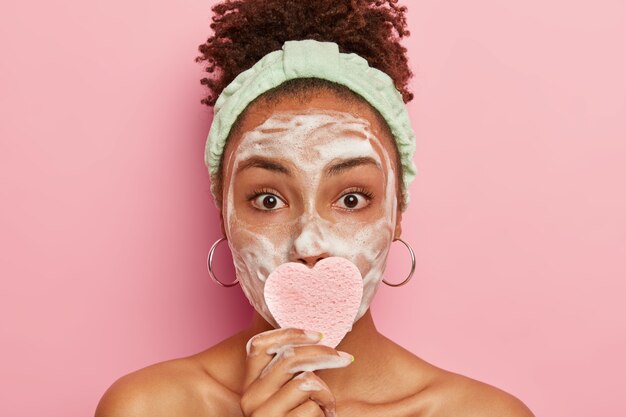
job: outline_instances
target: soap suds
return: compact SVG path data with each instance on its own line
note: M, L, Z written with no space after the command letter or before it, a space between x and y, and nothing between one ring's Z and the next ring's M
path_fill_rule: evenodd
M275 355L262 371L260 374L259 379L261 379L275 366L277 362L281 361L284 358L290 358L295 356L295 353L293 345L284 345L277 349Z
M298 380L300 379L305 380L297 387L302 391L320 391L325 388L320 384L318 380L308 377L306 373L302 372L294 377L293 380Z
M276 111L262 124L244 134L236 150L230 154L225 166L233 174L241 162L253 156L280 159L296 167L304 185L302 191L304 206L302 215L297 218L261 231L244 222L235 209L234 202L235 180L224 185L227 193L224 209L225 227L237 274L243 291L253 307L274 327L279 327L268 309L263 296L264 284L270 272L282 264L301 257L314 256L321 253L347 258L358 267L363 277L363 297L354 323L365 314L380 283L394 232L396 217L396 177L390 157L380 140L373 134L368 120L345 112L313 109L306 111ZM325 168L335 160L370 157L381 166L385 177L382 213L374 222L355 222L331 221L320 216L315 206Z
M343 356L339 356L332 354L334 355L325 355L310 361L303 363L297 365L289 369L289 373L295 373L305 371L314 371L324 369L331 369L345 367L353 362L350 357Z

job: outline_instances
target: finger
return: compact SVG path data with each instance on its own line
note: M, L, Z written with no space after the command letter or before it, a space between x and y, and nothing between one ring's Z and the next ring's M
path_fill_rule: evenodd
M296 373L306 371L315 371L315 370L336 368L345 366L353 362L353 356L346 352L338 351L330 347L323 345L302 345L296 346L290 345L286 345L276 350L277 354L267 365L261 372L258 379L262 379L271 373L271 378L276 378L276 383L284 384L289 379ZM275 372L272 370L277 367L280 368Z
M299 374L293 378L259 407L258 414L270 416L285 416L292 410L297 408L309 400L313 400L319 407L323 411L325 416L335 416L335 398L324 381L312 372L307 371Z
M302 345L300 346L286 346L280 349L278 353L261 373L258 379L252 382L246 391L247 401L253 409L265 402L297 373L304 371L311 372L317 370L345 367L352 363L352 355L345 352L339 352L325 345Z
M286 345L309 344L318 342L321 338L319 333L302 329L290 328L281 328L259 333L248 340L246 347L247 354L246 363L246 370L244 380L244 390L259 376L261 372L270 362L280 347Z
M316 402L312 400L307 400L307 401L289 412L285 417L336 417L336 414L325 414Z

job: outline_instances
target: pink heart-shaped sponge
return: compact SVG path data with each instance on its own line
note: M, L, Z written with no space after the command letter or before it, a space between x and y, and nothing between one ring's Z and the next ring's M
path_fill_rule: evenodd
M310 268L303 264L291 262L280 265L268 277L265 283L264 294L267 306L277 322L282 328L289 327L320 331L325 335L320 343L335 348L351 329L362 299L363 281L359 270L352 262L340 257L330 257L317 262L314 267Z

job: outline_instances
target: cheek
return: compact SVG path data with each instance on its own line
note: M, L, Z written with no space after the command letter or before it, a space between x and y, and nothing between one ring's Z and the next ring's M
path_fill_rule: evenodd
M386 256L393 238L393 230L389 219L383 218L376 221L365 223L342 224L338 223L330 230L325 238L328 242L331 255L344 257L354 263L359 269L365 279L371 273L377 273L386 260Z
M239 270L246 273L244 277L253 276L262 281L278 266L287 261L285 257L293 234L293 226L289 224L282 224L269 229L251 225L241 222L235 216L229 228L229 241L234 260Z

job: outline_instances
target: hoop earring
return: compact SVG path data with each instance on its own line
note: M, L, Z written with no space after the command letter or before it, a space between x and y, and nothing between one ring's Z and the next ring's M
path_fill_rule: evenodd
M408 276L405 280L398 284L393 284L388 282L383 279L383 282L388 285L392 287L397 287L405 285L411 278L413 275L415 271L416 262L415 261L415 255L413 250L409 244L403 240L399 238L395 239L401 242L406 246L409 251L410 252L412 265L411 270Z
M214 252L217 247L222 241L227 241L226 237L222 237L213 244L208 254L207 261L208 270L209 274L214 281L223 287L231 287L235 285L239 282L237 278L234 282L229 284L225 284L218 280L216 276L214 275L212 263Z

